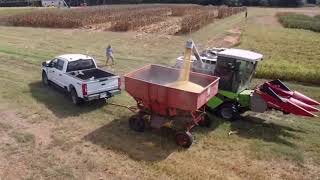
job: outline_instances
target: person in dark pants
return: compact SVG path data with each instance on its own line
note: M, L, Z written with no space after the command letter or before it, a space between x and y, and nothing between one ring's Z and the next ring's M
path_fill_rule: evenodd
M110 58L112 61L112 66L114 64L114 60L113 51L111 45L108 45L107 49L106 47L106 53L107 59L106 64L107 66Z
M245 15L246 20L248 16L248 10L246 8Z

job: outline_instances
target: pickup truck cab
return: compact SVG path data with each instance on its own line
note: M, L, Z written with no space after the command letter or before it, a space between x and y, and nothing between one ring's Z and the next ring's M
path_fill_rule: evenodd
M120 77L110 72L108 72L98 68L95 60L91 57L86 55L78 54L66 54L55 57L51 60L42 63L42 81L44 85L48 85L52 83L66 90L71 96L72 102L77 105L84 101L89 101L97 99L101 99L110 98L116 94L120 93L120 89L121 83Z

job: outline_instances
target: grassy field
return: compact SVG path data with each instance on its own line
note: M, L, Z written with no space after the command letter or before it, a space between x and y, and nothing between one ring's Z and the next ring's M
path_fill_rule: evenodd
M313 17L306 15L302 14L290 13L278 13L277 16L279 20L280 23L285 27L290 28L301 29L310 30L316 32L320 32L320 15L315 16Z
M68 30L10 27L0 26L0 163L0 177L4 179L298 179L318 179L320 172L320 118L309 119L273 112L262 114L247 113L241 120L232 123L224 121L212 116L214 122L211 128L194 128L195 142L190 149L184 150L177 147L172 140L172 133L168 131L137 133L128 129L127 120L132 114L127 110L107 105L91 104L80 107L73 106L67 96L52 88L43 87L41 83L40 65L42 61L62 53L87 53L97 58L101 66L104 62L104 49L110 42L115 50L116 65L111 69L120 75L149 63L158 63L168 65L173 65L177 56L181 54L186 40L191 37L202 47L206 47L212 39L218 39L228 34L228 30L238 27L243 29L240 47L253 49L266 55L265 60L259 68L258 77L271 78L277 76L283 78L292 71L300 75L306 72L313 72L318 75L316 60L319 51L310 51L316 48L310 46L318 41L316 35L308 31L285 29L275 22L272 15L277 10L269 9L249 9L249 18L246 22L241 14L215 22L188 36L170 36L146 34L131 32L123 33L82 30ZM320 101L320 87L295 83L288 83L289 86ZM135 102L124 92L111 100L114 102L129 105ZM256 79L252 85L262 83L263 79ZM5 11L9 9L0 9L0 14ZM237 132L229 136L230 131ZM302 60L297 57L307 57Z
M253 19L249 20L243 35L240 47L254 50L262 52L265 56L265 61L260 66L257 75L260 78L279 78L285 80L296 81L308 83L320 84L320 66L319 61L320 53L319 49L320 39L320 35L319 33L306 30L300 30L281 27L279 23L275 22L276 18L265 17L267 14L259 14L258 9L251 11ZM274 15L275 12L269 11L269 15ZM265 21L265 24L264 24L260 21ZM281 8L279 11L282 12Z
M38 8L32 8L28 7L24 8L20 7L19 8L13 7L11 8L1 8L0 12L0 16L8 16L15 15L17 14L30 12Z

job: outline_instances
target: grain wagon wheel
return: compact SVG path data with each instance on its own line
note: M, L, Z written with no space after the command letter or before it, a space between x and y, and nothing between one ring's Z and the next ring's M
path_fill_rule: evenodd
M212 122L209 117L208 114L206 114L202 117L203 119L197 123L199 124L199 125L203 127L210 127L212 123Z
M145 120L138 115L132 115L134 116L130 117L129 122L129 127L133 130L139 132L144 132L145 128L146 128L146 124Z
M192 134L188 131L180 131L178 132L177 132L175 136L176 144L184 148L188 148L192 145L193 141L193 139Z

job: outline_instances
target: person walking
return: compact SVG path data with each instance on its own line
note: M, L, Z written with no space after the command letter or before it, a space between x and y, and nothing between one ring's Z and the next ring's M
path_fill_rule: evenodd
M109 46L106 48L106 53L107 61L106 59L106 64L107 66L110 58L112 61L112 66L114 64L114 60L113 51L111 45L107 45Z
M248 16L248 11L246 7L245 16L246 20Z

